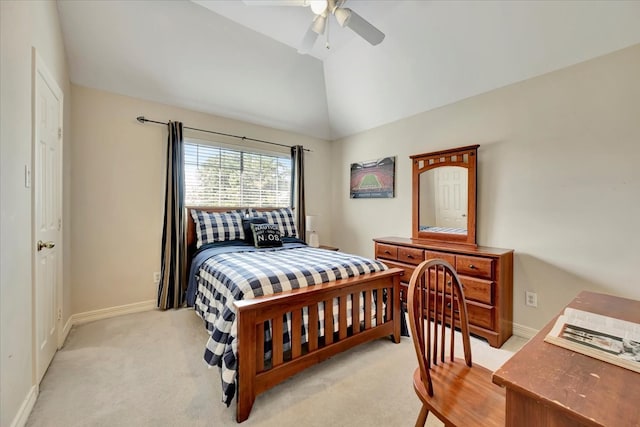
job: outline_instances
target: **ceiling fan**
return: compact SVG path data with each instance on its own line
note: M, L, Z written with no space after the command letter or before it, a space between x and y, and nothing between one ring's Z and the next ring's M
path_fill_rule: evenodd
M311 24L303 38L299 50L300 53L308 53L313 47L319 35L325 34L326 30L329 25L329 19L332 14L340 26L349 28L369 43L375 46L382 42L386 35L351 9L343 6L347 0L262 0L258 1L244 0L248 4L253 4L287 6L309 6L315 15ZM327 41L327 49L329 45Z

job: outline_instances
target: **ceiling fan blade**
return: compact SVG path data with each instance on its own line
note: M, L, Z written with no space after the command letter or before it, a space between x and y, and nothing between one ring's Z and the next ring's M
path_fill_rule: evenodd
M312 23L302 40L298 49L298 53L305 54L311 52L319 34L313 30L313 23Z
M348 8L337 8L334 12L337 22L343 27L348 27L372 45L377 45L383 41L385 37L385 34L352 10Z

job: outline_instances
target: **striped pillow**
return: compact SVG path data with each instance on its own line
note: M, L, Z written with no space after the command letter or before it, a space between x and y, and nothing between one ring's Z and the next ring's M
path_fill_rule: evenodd
M291 237L298 238L298 233L295 218L291 208L283 208L265 212L259 212L260 216L265 217L269 223L278 225L280 229L282 237Z
M196 247L199 248L205 244L233 240L241 240L245 238L244 231L242 225L242 217L240 213L236 212L217 213L213 212L207 212L193 209L191 213L195 223L197 240Z

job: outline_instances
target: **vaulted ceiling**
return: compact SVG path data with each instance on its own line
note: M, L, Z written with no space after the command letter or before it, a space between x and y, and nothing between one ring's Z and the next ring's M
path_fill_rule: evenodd
M372 46L348 29L331 22L328 42L320 37L310 55L298 54L297 48L314 15L309 8L257 5L261 0L243 1L204 0L82 1L57 0L72 83L331 140L353 134L636 44L640 42L640 2L616 1L349 1L345 4L387 34L379 46Z

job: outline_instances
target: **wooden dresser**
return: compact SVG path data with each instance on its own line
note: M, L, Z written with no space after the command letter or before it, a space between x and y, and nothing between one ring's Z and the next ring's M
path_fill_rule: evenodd
M390 267L397 267L403 269L401 296L402 302L406 305L406 294L408 283L416 265L424 260L436 258L444 259L455 267L462 283L467 301L470 332L487 340L492 347L500 347L512 334L513 308L513 250L478 246L476 247L452 244L444 242L429 242L397 237L374 238L376 258Z

